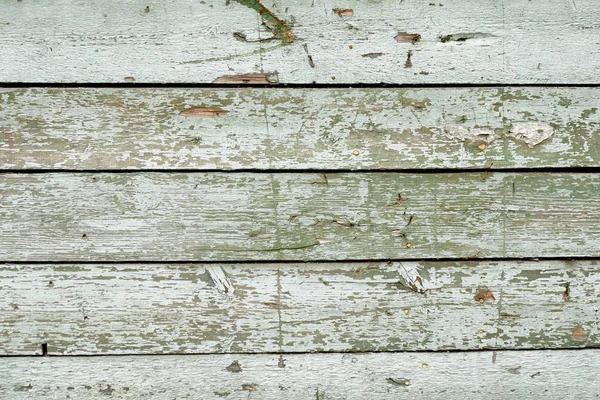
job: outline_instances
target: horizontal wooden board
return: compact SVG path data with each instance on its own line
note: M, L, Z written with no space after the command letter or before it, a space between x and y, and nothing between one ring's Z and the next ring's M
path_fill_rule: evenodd
M557 398L580 399L598 398L600 387L597 372L600 367L600 350L542 351L440 353L323 354L169 356L46 358L7 358L0 363L0 390L11 399L57 399L74 398L97 399L182 399L304 399L308 400L341 399L451 399L482 398L493 400L518 398L537 399Z
M600 167L600 88L521 88L499 87L495 88L343 89L118 89L81 88L73 89L0 89L0 169L6 169L213 169L381 169L579 167Z
M415 259L444 258L553 257L600 256L599 204L600 175L583 173L446 173L442 174L356 173L321 174L313 173L137 173L60 173L26 174L5 173L0 175L0 218L3 228L0 234L0 261L169 261Z
M598 310L600 263L596 261L520 261L462 262L327 263L319 264L151 265L125 264L93 265L3 265L0 269L0 289L4 300L0 306L0 355L41 355L44 343L50 355L221 353L442 350L565 348L595 347L600 345Z
M597 0L558 0L509 2L492 0L429 1L409 0L405 1L381 0L375 4L357 1L303 0L260 2L256 0L211 1L179 0L135 0L124 2L117 0L56 0L42 6L30 1L12 1L4 3L0 23L0 82L93 82L304 83L600 83L599 5Z

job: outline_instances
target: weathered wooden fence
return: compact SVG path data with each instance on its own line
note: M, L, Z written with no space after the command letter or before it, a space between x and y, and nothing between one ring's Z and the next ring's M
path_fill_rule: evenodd
M209 399L588 398L600 397L600 333L600 3L596 0L498 1L494 0L380 1L279 0L157 1L5 0L0 11L0 380L1 399Z

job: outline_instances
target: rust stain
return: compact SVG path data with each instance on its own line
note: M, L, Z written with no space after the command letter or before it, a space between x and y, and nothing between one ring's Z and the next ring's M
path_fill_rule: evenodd
M587 341L589 333L590 332L585 330L580 326L573 330L571 337L573 341L579 342L583 342Z
M421 40L421 35L419 34L413 34L405 32L400 32L393 38L397 41L395 42L404 43L411 43L413 44Z
M487 300L495 300L495 298L491 290L487 289L481 289L476 292L476 293L474 297L477 302L482 303Z
M228 113L228 111L220 108L200 107L191 107L193 108L186 109L181 111L179 115L190 118L210 118L220 116Z
M272 73L268 74L262 73L250 73L252 74L228 75L217 78L212 83L237 84L272 84L278 82L277 73Z
M353 9L348 9L334 8L333 11L335 13L339 16L342 17L349 17L353 16Z
M0 128L0 132L2 132L4 137L3 141L8 146L9 152L0 152L0 161L3 162L13 163L15 160L15 153L12 151L17 143L16 134L6 128Z

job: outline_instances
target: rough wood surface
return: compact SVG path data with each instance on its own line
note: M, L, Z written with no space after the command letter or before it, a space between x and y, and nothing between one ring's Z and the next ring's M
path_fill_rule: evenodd
M0 290L4 300L0 307L0 355L41 355L42 344L46 344L49 355L114 354L141 354L378 351L481 349L578 348L600 346L598 310L600 263L596 261L524 261L486 262L465 261L461 262L433 262L200 265L4 265L0 270Z
M584 173L444 173L440 174L356 173L319 174L315 173L161 173L138 172L134 173L88 173L0 174L0 218L3 228L0 234L0 261L167 261L421 259L426 258L553 257L600 256L599 204L600 175Z
M0 169L252 169L341 169L463 168L600 167L600 89L596 88L501 88L352 89L254 89L250 90L218 89L43 89L0 89Z
M97 399L260 399L338 400L351 399L457 399L544 399L553 398L576 399L597 399L600 395L600 382L597 378L600 362L600 350L563 351L522 351L500 352L360 354L248 355L166 356L50 358L7 358L0 363L0 391L12 400L29 399L57 399L74 398Z
M260 2L256 0L213 1L177 0L134 0L125 2L117 0L55 0L42 6L32 1L4 1L0 18L0 82L134 82L313 83L537 83L599 83L600 57L600 6L596 0L499 1L495 0L425 1L418 0L369 2L318 0L313 1L299 0Z

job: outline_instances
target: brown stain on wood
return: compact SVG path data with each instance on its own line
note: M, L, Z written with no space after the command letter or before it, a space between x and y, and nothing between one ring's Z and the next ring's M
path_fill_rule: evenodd
M229 112L220 108L202 107L193 107L188 109L182 110L179 114L182 116L190 118L211 118L216 117L227 114Z
M249 74L231 75L226 75L218 78L213 81L213 83L234 84L270 84L277 83L276 74L254 73Z
M477 302L482 303L487 300L492 300L494 302L495 298L491 290L487 289L481 289L476 292L476 293L474 297Z

